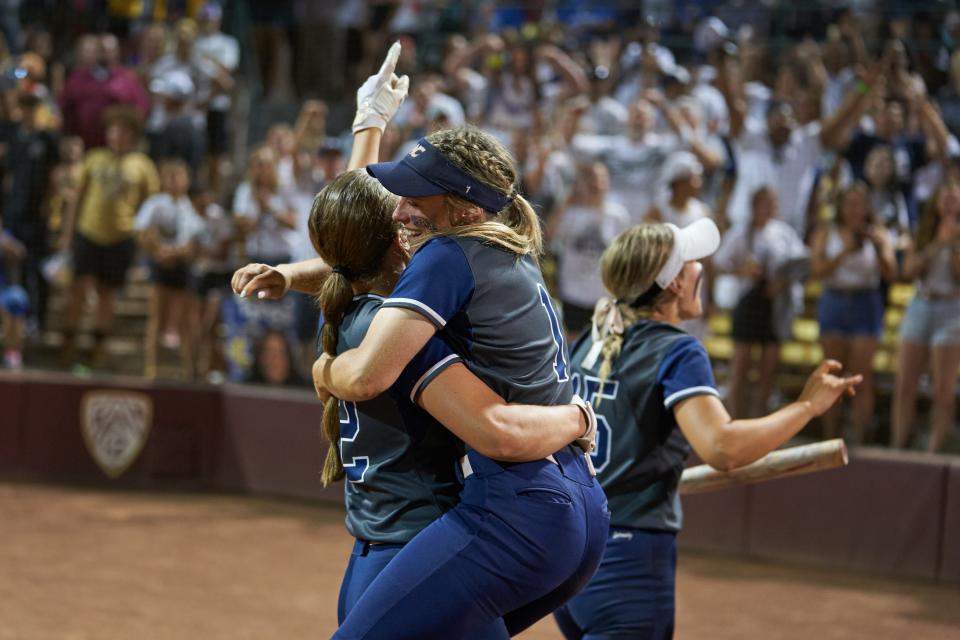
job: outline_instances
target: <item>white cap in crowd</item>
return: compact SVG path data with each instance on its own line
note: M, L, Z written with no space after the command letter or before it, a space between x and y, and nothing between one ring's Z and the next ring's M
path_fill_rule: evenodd
M684 179L697 175L702 175L703 171L702 165L693 153L686 151L677 151L670 154L667 158L661 171L661 179L663 183L668 186L679 180Z
M701 21L694 30L693 39L695 49L700 52L706 53L725 40L729 37L729 30L723 21L716 17L712 16Z

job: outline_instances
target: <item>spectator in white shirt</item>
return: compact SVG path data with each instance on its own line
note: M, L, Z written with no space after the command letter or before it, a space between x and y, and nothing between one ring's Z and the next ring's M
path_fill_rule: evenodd
M895 247L903 245L903 241L909 241L910 233L909 211L906 199L898 184L895 166L894 149L888 145L876 145L868 153L864 168L865 181L868 188L869 204L876 222L888 230Z
M894 396L891 447L908 446L915 423L918 381L926 370L931 372L933 391L932 431L927 449L932 453L941 449L954 426L956 407L957 370L960 365L960 184L949 180L943 182L931 198L921 216L916 243L908 253L905 262L905 276L915 279L916 294L907 308L901 327Z
M191 200L203 223L203 231L199 237L197 258L194 271L195 290L198 297L197 311L194 324L197 353L197 375L214 382L222 380L226 362L217 332L220 321L223 295L229 295L230 281L233 271L238 265L238 233L232 216L214 201L214 192L208 185L198 184L191 191Z
M600 162L592 162L578 169L573 195L568 203L553 214L547 227L547 235L558 255L559 265L557 275L558 294L563 306L563 318L568 336L572 341L590 323L596 302L606 294L602 281L599 265L600 256L614 238L631 225L625 208L611 200L608 196L610 182L608 169Z
M632 104L646 90L657 87L661 74L672 72L676 65L675 57L669 49L659 43L659 31L654 20L646 19L642 25L639 41L628 43L624 48L619 61L621 75L619 84L615 92L616 99L624 105Z
M838 27L831 25L827 31L827 36L822 48L822 56L826 77L826 84L823 92L821 104L821 117L827 117L835 112L839 108L844 96L854 84L856 80L856 75L852 65L852 57L849 43L843 39L843 35Z
M483 94L486 98L477 102L484 105L482 114L469 114L476 119L478 115L485 126L498 132L501 138L514 129L537 127L541 124L543 100L546 96L558 104L568 97L585 93L588 88L586 76L581 68L565 53L554 45L531 46L522 42L507 43L496 34L488 34L465 46L460 46L451 52L444 64L444 73L451 78L455 78L459 86L470 94ZM481 54L485 54L482 73L469 68L481 58ZM554 75L559 78L559 82L550 82Z
M145 374L149 379L157 376L157 358L162 332L165 345L180 347L181 367L189 379L193 377L193 332L191 325L194 315L194 297L188 287L190 270L204 226L187 195L190 183L189 170L185 163L176 160L165 162L160 168L161 192L147 199L139 209L135 224L140 246L149 257L152 265L152 282L149 317L145 345Z
M419 139L427 134L428 121L442 113L448 120L447 128L453 128L463 125L466 120L463 108L456 99L442 92L444 80L439 75L431 74L418 78L411 91L409 98L405 100L390 123L399 128L404 139Z
M732 415L743 415L743 396L750 371L754 368L752 352L755 346L760 346L759 376L749 414L753 416L766 414L776 379L780 342L790 338L792 324L802 300L802 288L798 283L807 258L807 249L792 227L777 218L777 195L772 187L760 187L751 198L752 215L748 223L730 229L724 236L720 248L713 258L717 273L736 274L741 280L741 293L733 313L732 332L734 352L727 396L728 409Z
M818 168L825 151L830 149L839 150L848 142L849 134L865 108L872 88L872 82L861 81L846 97L842 105L829 119L798 126L790 103L775 100L767 107L765 120L748 119L743 84L738 77L734 59L726 57L721 68L721 87L730 112L730 133L737 164L737 177L726 215L733 226L744 223L751 215L750 200L758 188L765 185L772 186L781 205L781 219L792 227L801 237L805 237L809 226L807 211Z
M233 76L239 64L240 56L239 44L233 36L221 32L222 7L216 2L205 2L198 11L198 19L200 34L194 42L194 55L216 65L219 82L214 84L207 108L206 119L207 146L210 157L209 180L214 192L218 192L221 179L226 171L226 163L229 150L229 133L228 122L232 101Z
M656 193L661 169L668 155L678 147L678 138L671 134L660 133L653 130L657 114L655 106L646 98L641 98L632 104L629 111L627 134L607 136L582 134L574 136L572 143L575 156L579 159L584 158L600 160L610 169L611 198L628 209L633 223L640 222L652 203Z
M662 169L661 182L663 188L659 190L657 201L647 212L643 222L652 223L662 222L671 223L682 228L703 217L710 217L710 209L697 197L702 186L703 167L692 153L685 151L678 151L669 155Z
M626 106L611 96L614 80L614 49L609 42L598 39L591 43L591 65L587 73L589 81L588 105L580 119L579 125L581 132L604 135L622 134L626 129L628 111Z
M177 22L174 29L174 49L159 59L151 68L149 88L158 82L162 84L168 74L176 72L188 75L193 84L194 90L185 106L184 113L193 118L196 129L205 137L206 133L206 111L208 103L215 88L232 88L232 79L228 76L224 76L213 62L195 55L194 46L197 34L197 26L192 20L185 18ZM167 123L169 118L162 100L155 100L146 124L148 138L152 140Z
M237 227L245 235L246 252L249 262L272 264L287 263L292 255L288 235L282 231L296 228L295 206L279 184L276 154L269 147L260 146L250 156L247 180L240 184L234 196L233 209Z
M863 381L853 402L854 442L861 444L874 417L873 361L883 329L885 282L890 283L896 275L896 264L889 233L885 227L875 222L866 185L858 182L840 192L836 201L834 223L816 228L811 239L812 252L811 265L812 276L823 280L824 290L818 303L818 320L824 357L844 362L851 373L863 375ZM838 404L824 415L824 437L837 437L842 404Z

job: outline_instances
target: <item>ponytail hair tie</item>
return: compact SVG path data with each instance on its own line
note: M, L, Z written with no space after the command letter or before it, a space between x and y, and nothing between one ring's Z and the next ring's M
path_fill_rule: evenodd
M581 363L583 367L589 369L593 368L601 354L604 343L609 335L621 337L625 330L623 317L617 301L607 298L602 298L595 306L591 326L591 334L593 345Z
M343 265L337 265L332 268L332 272L340 275L349 280L353 279L353 274L351 270L347 266Z

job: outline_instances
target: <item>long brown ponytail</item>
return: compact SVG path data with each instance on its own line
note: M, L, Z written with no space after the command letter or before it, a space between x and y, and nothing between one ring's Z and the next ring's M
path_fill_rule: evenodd
M390 218L398 200L361 169L341 174L317 194L312 207L308 224L311 242L322 259L336 269L324 282L316 299L325 319L321 337L323 352L336 356L339 328L344 315L353 298L352 284L378 276L388 251L396 236L396 226ZM344 472L339 451L340 427L338 399L330 397L324 408L322 430L330 444L322 473L323 486L343 478Z

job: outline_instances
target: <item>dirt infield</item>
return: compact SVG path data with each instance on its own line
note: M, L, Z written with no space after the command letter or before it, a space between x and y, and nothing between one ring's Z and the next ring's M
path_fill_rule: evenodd
M336 508L237 496L111 492L20 484L0 484L0 640L173 639L324 638L335 628L336 594L351 542L342 525L342 512ZM817 638L934 639L960 638L960 589L931 583L894 581L686 553L681 556L678 580L678 638L760 638L777 640ZM519 637L529 640L561 638L549 619Z

